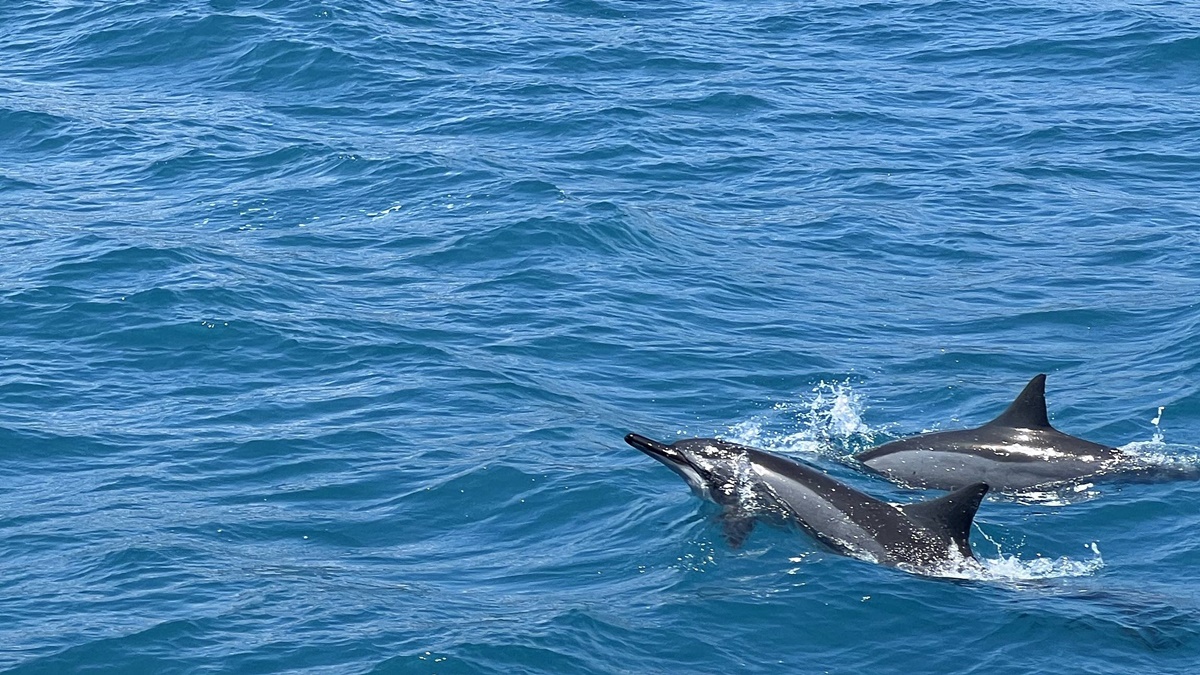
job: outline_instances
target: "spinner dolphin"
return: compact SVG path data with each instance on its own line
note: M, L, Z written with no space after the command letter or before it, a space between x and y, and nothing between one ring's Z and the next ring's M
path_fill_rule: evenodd
M626 442L674 470L701 496L723 507L721 515L726 536L732 546L739 546L759 519L778 520L793 523L839 553L920 571L957 559L974 559L968 538L973 519L988 486L982 483L971 484L938 499L897 506L874 498L801 463L757 449L717 439L685 439L669 445L635 434L626 435Z
M928 433L884 444L854 457L866 467L891 479L910 486L951 490L983 481L996 490L1020 490L1096 476L1112 470L1125 458L1121 451L1060 432L1049 424L1045 398L1045 374L1038 374L1000 416L978 428Z

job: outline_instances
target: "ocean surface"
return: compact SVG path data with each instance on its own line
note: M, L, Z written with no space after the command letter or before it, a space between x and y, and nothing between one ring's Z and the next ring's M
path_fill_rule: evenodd
M1200 296L1200 5L1193 2L906 1L876 2L250 0L89 2L9 0L0 5L0 670L15 673L1186 673L1200 665ZM988 496L971 536L982 570L964 578L925 577L835 554L799 532L762 526L740 550L727 545L708 508L673 473L621 442L630 430L663 440L713 435L758 445L810 463L863 491L898 503L935 496L863 473L847 457L880 441L989 421L1039 372L1047 373L1051 422L1064 431L1125 449L1166 470L1155 479L1109 478L1038 493Z

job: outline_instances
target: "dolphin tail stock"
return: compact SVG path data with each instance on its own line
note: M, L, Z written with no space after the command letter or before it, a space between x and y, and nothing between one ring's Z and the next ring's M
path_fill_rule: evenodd
M984 496L990 488L986 483L975 483L963 487L937 499L911 503L899 507L905 514L914 519L931 525L947 533L951 540L962 554L969 558L974 558L969 543L970 529L975 515Z

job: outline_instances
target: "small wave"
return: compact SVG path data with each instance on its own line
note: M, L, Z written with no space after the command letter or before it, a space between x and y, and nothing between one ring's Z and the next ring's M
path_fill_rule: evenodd
M769 411L728 427L728 440L748 445L787 452L816 453L829 444L842 446L856 441L863 444L873 444L875 433L862 419L866 408L861 396L847 381L821 382L798 401L777 403Z

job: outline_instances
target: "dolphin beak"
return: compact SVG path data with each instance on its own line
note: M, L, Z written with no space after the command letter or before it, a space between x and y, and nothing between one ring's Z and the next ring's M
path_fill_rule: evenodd
M647 437L634 434L625 435L625 442L651 456L678 474L698 496L711 501L713 497L702 471L694 465L685 453Z
M684 461L684 458L676 451L667 445L643 436L633 433L626 435L624 440L633 447L659 460L671 460L667 463L678 463Z
M625 436L625 442L651 456L670 456L670 458L679 459L679 453L675 452L671 447L647 437L634 434L629 434Z
M705 480L698 469L694 466L686 455L670 446L637 434L631 433L625 436L625 442L665 465L685 480L689 486L695 493L703 498L711 499Z

